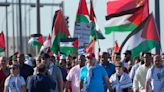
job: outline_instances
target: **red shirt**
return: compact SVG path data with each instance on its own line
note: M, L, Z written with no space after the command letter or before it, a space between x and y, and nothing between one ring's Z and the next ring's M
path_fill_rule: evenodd
M2 69L0 71L0 92L3 92L5 79L7 78L7 77Z

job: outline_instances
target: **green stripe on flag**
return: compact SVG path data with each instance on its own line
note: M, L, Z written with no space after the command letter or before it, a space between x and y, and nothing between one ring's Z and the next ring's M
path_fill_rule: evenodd
M57 55L58 51L59 51L59 47L60 39L67 38L67 35L66 34L58 33L54 39L53 43L52 44L51 50Z
M42 45L40 42L36 41L35 41L31 43L31 47L37 46L41 47Z
M5 50L2 48L0 48L0 52L3 52Z
M60 52L61 52L67 56L71 54L70 53L77 51L78 50L74 47L60 47Z
M84 15L77 15L76 22L81 23L89 23L89 22L88 18Z
M136 27L134 24L130 23L128 24L126 24L118 26L113 26L105 27L105 34L110 34L112 32L128 32L133 31Z
M139 55L141 51L142 52L145 52L149 51L155 47L160 45L159 42L158 42L151 40L147 40L143 41L136 47L132 49L131 48L132 54L131 58L133 58Z

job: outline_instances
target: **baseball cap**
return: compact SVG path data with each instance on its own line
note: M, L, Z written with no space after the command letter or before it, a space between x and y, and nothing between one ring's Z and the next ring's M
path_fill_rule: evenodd
M131 56L131 51L130 50L126 50L125 54L124 52L125 55L130 54Z
M90 53L85 56L89 59L95 58L95 54L94 53Z

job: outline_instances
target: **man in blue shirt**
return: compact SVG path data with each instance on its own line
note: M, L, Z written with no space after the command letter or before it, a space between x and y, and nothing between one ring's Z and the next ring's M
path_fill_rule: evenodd
M109 78L110 78L110 76L116 72L115 69L115 65L111 63L109 63L108 58L109 57L107 52L103 52L101 60L102 62L101 61L101 66L103 66L107 73ZM105 84L104 82L104 89L106 92L107 88Z
M82 92L105 92L103 82L104 84L104 80L107 86L107 88L112 89L109 87L111 87L109 82L109 78L107 74L107 73L103 67L98 64L95 65L96 59L95 60L95 55L93 54L89 54L87 57L87 62L86 66L82 67L80 71L80 88Z

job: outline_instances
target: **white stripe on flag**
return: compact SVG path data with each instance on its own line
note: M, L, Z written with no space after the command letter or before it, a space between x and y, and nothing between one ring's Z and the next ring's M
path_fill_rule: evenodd
M74 43L70 42L60 42L60 47L74 47L72 44Z
M129 15L125 15L117 17L111 18L111 19L106 21L106 26L116 26L123 25L129 23L128 19L131 15L130 13Z

